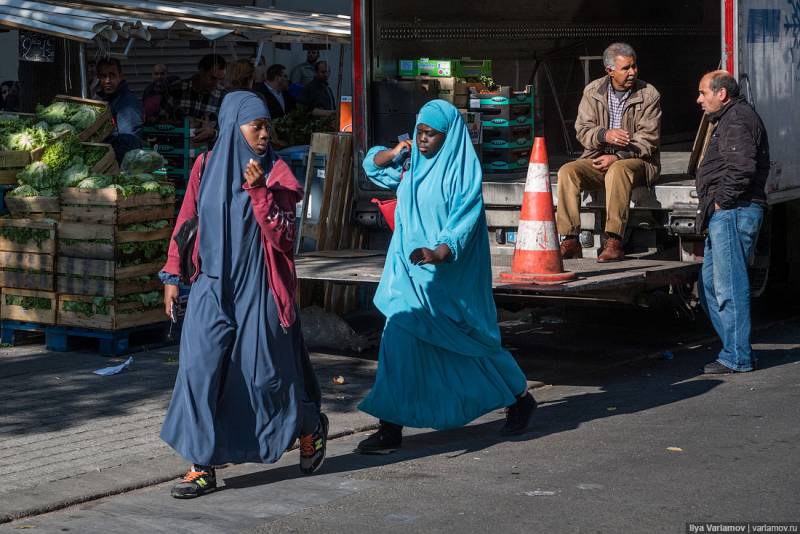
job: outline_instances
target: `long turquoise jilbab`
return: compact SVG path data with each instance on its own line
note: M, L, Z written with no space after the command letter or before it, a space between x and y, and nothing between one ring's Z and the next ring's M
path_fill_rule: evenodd
M387 254L386 264L374 301L386 319L379 355L378 370L374 386L358 408L380 419L399 425L424 428L444 429L462 426L495 409L512 405L527 388L525 376L509 352L502 348L492 291L489 247L482 195L482 172L467 129L457 109L445 101L435 99L420 110L417 125L424 124L446 135L441 149L431 157L421 154L415 142L411 147L411 169L403 174L400 165L381 167L374 162L375 155L387 147L374 147L367 154L363 166L369 178L377 184L396 191L398 200L395 215L395 229ZM434 248L445 243L451 252L450 261L436 265L414 265L410 259L411 252L420 247Z

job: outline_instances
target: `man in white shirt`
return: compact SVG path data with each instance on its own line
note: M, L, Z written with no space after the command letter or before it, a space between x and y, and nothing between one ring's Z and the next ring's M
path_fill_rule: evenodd
M319 50L314 49L312 50L307 50L307 61L294 67L291 72L291 83L297 84L305 86L313 80L316 76L316 65L319 59Z
M288 92L289 82L289 78L285 66L278 64L274 64L267 69L266 76L266 81L255 86L254 90L261 94L267 105L272 120L282 117L293 109L295 105L294 100Z

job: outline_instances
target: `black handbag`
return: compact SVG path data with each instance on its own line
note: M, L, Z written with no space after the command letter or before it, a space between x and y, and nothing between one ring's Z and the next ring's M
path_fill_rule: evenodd
M173 238L177 246L179 257L179 275L181 282L188 285L196 273L196 267L193 261L193 255L199 227L199 220L197 214L195 216L183 222ZM200 180L202 180L207 158L207 153L205 153L201 162L200 176Z

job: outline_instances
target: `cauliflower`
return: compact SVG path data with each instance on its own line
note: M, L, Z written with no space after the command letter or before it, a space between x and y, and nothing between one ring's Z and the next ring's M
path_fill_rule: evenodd
M74 126L68 123L61 123L54 125L51 129L52 134L59 134L63 132L76 133L76 130Z
M37 147L35 135L29 130L25 130L25 131L9 135L9 145L12 150L31 151Z
M100 175L92 175L77 184L77 188L92 189L99 189L103 188L108 187L112 180L112 178L108 176Z
M126 152L121 165L121 169L127 174L132 176L151 173L165 166L166 162L160 154L152 150L137 149Z
M38 118L50 124L55 124L67 122L73 112L69 104L61 101L57 101L46 107L37 104L36 110L36 114Z
M80 158L75 158L72 165L63 172L61 176L61 181L65 187L74 187L87 178L89 177L90 168L81 162Z
M147 192L159 192L161 185L158 181L147 181L140 184L143 190Z
M40 161L34 162L25 167L17 176L20 183L24 185L29 185L35 188L40 188L47 185L49 176L49 169L48 165Z
M70 117L69 122L71 124L79 131L85 130L92 125L100 114L101 110L93 106L85 105L81 105L79 109Z

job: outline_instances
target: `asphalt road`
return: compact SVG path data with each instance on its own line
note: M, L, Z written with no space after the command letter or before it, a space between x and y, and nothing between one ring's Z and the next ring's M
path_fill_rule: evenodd
M702 365L714 359L717 346L688 343L670 359L651 358L534 390L540 405L527 435L505 441L497 435L504 414L491 413L465 428L448 432L415 431L406 436L403 451L384 457L364 457L351 452L364 433L330 441L330 455L319 475L300 477L295 451L273 466L239 465L219 471L226 488L192 502L169 499L169 482L0 526L0 532L150 533L287 532L477 532L685 532L688 521L740 521L773 522L800 521L800 409L800 323L796 320L772 325L754 335L762 366L757 372L719 377L701 376Z

